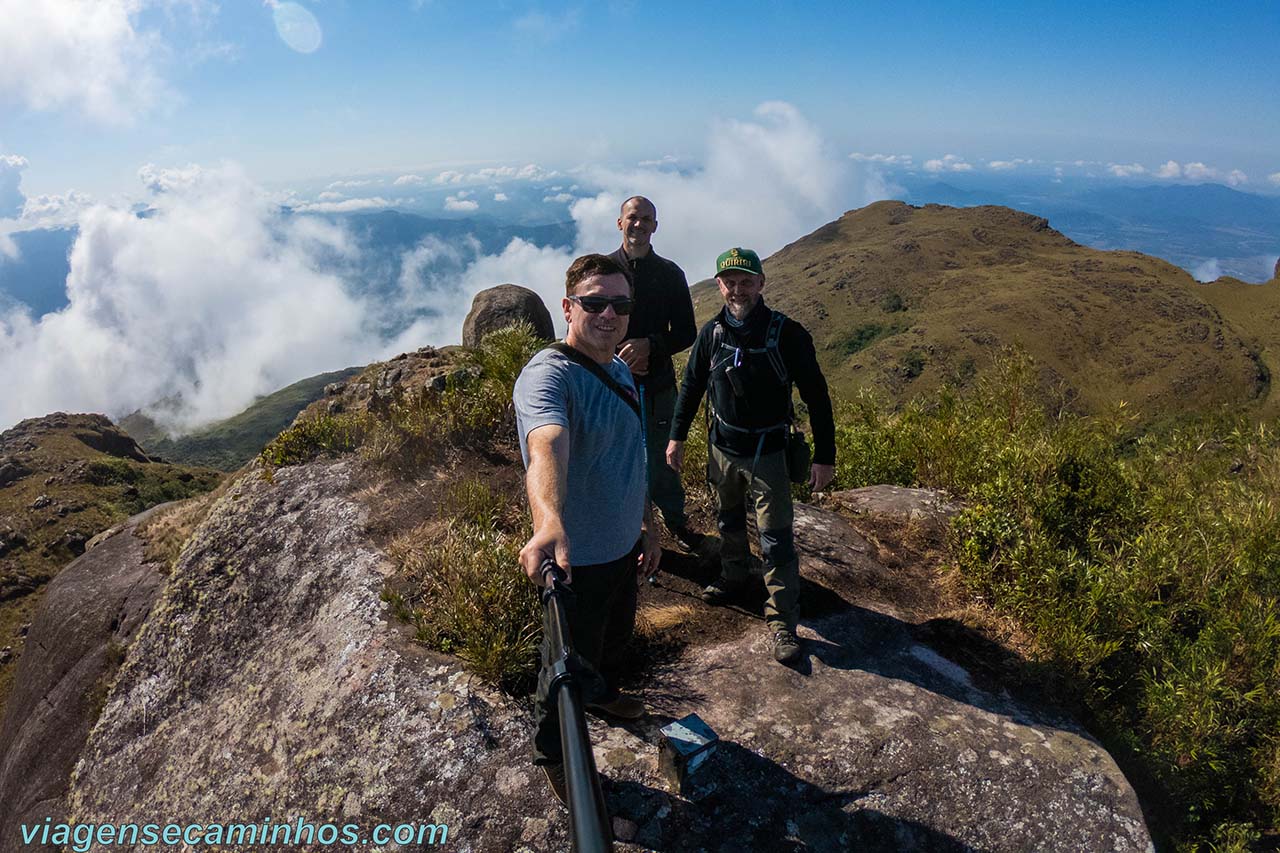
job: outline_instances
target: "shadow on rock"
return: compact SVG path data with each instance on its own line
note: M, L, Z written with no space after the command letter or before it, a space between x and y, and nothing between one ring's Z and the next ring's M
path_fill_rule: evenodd
M609 797L610 813L636 827L630 842L655 851L888 851L937 851L941 853L967 853L977 849L918 822L889 815L860 804L868 790L832 791L803 780L776 763L732 742L721 742L714 757L715 773L693 790L690 799L682 799L637 782L614 782Z

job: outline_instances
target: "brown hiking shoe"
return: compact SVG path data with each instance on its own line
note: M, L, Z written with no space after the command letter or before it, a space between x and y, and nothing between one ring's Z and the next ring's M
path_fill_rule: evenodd
M626 720L633 720L638 719L646 713L644 705L636 698L624 694L620 694L611 701L596 703L588 703L586 707L591 711Z
M700 595L701 600L714 606L722 606L728 604L737 599L743 590L745 583L729 581L725 577L721 577L703 589Z
M783 628L774 632L773 649L775 660L784 664L796 663L801 656L802 648L799 640L793 631Z

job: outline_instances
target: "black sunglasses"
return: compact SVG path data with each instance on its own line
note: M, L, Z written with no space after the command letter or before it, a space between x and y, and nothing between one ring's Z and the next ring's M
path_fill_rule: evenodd
M616 314L621 316L629 315L634 307L634 299L627 297L579 296L568 296L569 300L577 304L587 313L594 314L603 312L607 306L612 305Z

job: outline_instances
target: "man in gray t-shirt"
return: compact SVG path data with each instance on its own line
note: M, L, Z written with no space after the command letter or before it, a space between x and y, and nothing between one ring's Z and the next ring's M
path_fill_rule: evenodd
M651 537L641 425L637 410L621 394L635 394L628 366L613 354L627 329L633 294L627 270L605 255L589 255L576 259L566 274L566 296L562 303L568 327L564 343L608 373L620 388L615 392L585 364L551 348L538 353L523 370L513 392L534 532L520 553L521 566L531 581L541 586L540 564L549 556L567 572L576 603L569 611L569 627L577 652L603 676L603 693L587 698L588 708L616 717L635 720L645 712L639 700L619 693L611 677L617 660L633 633L638 580L656 571L660 551L657 535ZM565 800L558 713L541 678L535 703L534 762L544 767L556 797ZM545 672L552 651L544 640L542 653Z

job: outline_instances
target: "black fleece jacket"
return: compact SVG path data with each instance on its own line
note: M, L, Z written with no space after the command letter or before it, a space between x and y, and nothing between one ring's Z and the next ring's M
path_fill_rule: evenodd
M761 299L747 316L743 326L735 328L725 321L726 308L700 329L686 367L669 438L685 441L701 400L708 387L713 408L726 423L745 429L760 429L787 421L791 406L790 385L783 385L764 353L741 357L743 396L736 395L725 371L733 348L764 348L772 312ZM835 427L828 387L817 361L812 338L802 325L788 317L780 329L779 350L789 376L807 406L814 442L813 461L818 464L835 464ZM754 456L760 436L726 429L713 417L711 429L711 442L725 451L742 456ZM781 429L766 433L761 453L770 453L785 447L786 431ZM713 354L718 368L712 373L714 327L723 324L720 354Z
M635 289L635 306L630 317L626 339L647 338L651 347L648 375L635 377L637 383L647 385L653 392L673 387L677 384L671 357L690 346L695 339L696 327L690 293L685 275L677 264L659 256L651 249L645 257L630 259L621 247L609 256L631 270Z

